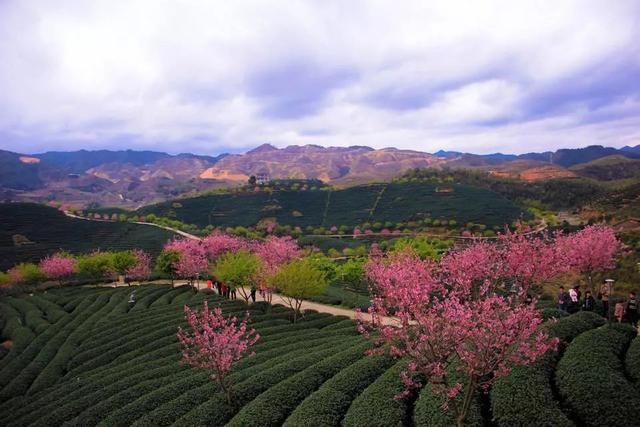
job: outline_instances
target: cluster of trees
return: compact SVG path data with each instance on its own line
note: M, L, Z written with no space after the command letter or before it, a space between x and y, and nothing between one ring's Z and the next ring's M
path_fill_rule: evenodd
M281 292L295 312L294 322L301 312L300 305L303 298L323 292L328 283L325 273L306 257L293 238L287 236L283 237L270 236L263 240L251 240L219 232L215 232L200 241L189 239L178 239L168 242L156 262L156 270L170 277L185 279L192 283L204 277L213 277L232 289L236 290L248 304L251 288L260 289L269 302L275 288Z
M589 281L594 272L613 268L621 246L612 229L602 226L590 226L574 234L532 237L520 232L501 234L499 244L476 242L464 248L449 252L438 261L420 258L411 250L385 254L373 253L365 268L371 284L371 306L367 316L362 315L359 320L360 331L367 336L373 331L378 353L388 352L397 357L405 357L409 360L402 376L409 394L411 388L422 387L425 380L433 392L445 399L459 426L464 424L476 393L488 389L495 379L506 374L515 366L531 363L559 342L539 327L542 321L540 310L536 308L534 295L538 287L548 281L568 273L582 273Z
M66 281L74 277L79 277L92 280L113 279L123 275L126 280L147 280L151 273L151 257L141 249L127 251L107 252L97 251L90 254L75 256L65 252L56 253L41 260L38 264L32 263L22 263L15 266L4 273L0 273L0 284L5 285L36 284L43 281L54 281L61 285Z
M376 343L370 354L388 353L393 357L406 359L401 375L406 388L397 398L407 397L415 389L426 385L446 402L444 409L451 412L458 426L465 424L476 393L487 390L496 379L505 375L515 366L530 364L558 345L559 340L540 327L543 319L532 294L544 283L567 273L582 273L589 279L595 272L613 268L621 246L612 229L602 226L590 226L576 233L535 236L527 235L523 229L501 235L498 243L477 242L444 253L418 252L413 241L404 242L386 253L374 247L366 262L351 260L344 264L342 274L357 279L367 277L372 304L367 313L359 315L358 330ZM208 370L230 399L231 390L225 379L233 364L246 354L260 337L247 326L247 319L224 318L220 310L211 313L205 304L202 314L186 311L191 332L180 331L184 362ZM326 270L336 269L325 264L327 258L311 256L280 265L267 280L268 285L283 288L292 297L320 290L319 286L326 277ZM228 262L234 255L228 252L219 259L218 272L228 268L243 279L247 277L245 267L229 268ZM201 251L218 254L234 241ZM238 264L255 265L241 249L243 263Z

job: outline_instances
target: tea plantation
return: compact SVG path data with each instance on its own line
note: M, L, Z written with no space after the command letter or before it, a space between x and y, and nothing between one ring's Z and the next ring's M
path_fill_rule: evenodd
M404 388L398 374L405 362L363 355L370 344L356 333L353 320L309 311L304 320L293 325L290 310L278 305L268 310L262 302L249 307L253 325L262 337L255 347L255 356L241 360L231 373L235 392L232 406L204 372L179 363L180 351L175 328L183 323L183 305L199 306L205 298L228 314L243 315L247 308L241 302L224 300L206 293L195 294L185 287L146 285L136 288L137 302L130 307L127 300L132 288L63 288L32 296L0 298L0 324L3 341L10 340L12 349L0 352L0 418L3 426L112 426L221 425L238 426L429 426L452 425L452 420L440 410L441 402L426 389L409 400L395 401L392 397ZM477 396L468 425L495 424L501 426L528 425L638 425L640 362L640 341L627 328L605 326L599 316L581 312L546 326L564 341L559 353L548 354L533 366L516 369L510 376L499 380L489 395Z
M144 207L138 213L174 218L199 227L213 226L253 226L266 216L276 218L278 223L296 226L320 226L327 227L343 225L354 226L368 221L395 222L428 218L454 220L463 225L469 222L501 227L512 222L521 215L521 210L509 200L490 190L471 186L454 184L442 187L432 183L392 183L365 185L336 190L256 192L210 195L177 200Z
M96 249L109 250L120 250L140 248L155 256L160 252L165 242L175 235L171 232L154 227L136 224L86 221L67 217L56 209L42 205L23 203L0 204L0 270L5 270L20 262L36 262L45 256L62 249L74 253L90 252Z

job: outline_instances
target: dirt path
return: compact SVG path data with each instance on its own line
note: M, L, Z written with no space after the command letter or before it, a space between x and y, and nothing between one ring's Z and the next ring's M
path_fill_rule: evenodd
M127 221L127 222L136 224L152 226L170 231L187 238L195 240L202 240L201 238L189 233L185 232L181 230L157 224L148 222L134 221ZM108 219L99 219L83 217L73 214L67 211L63 211L65 215L72 218L90 221L101 222L119 222Z

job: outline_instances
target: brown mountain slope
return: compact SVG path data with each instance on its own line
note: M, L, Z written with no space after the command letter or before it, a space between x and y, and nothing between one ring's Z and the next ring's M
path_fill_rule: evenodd
M322 147L313 145L301 146L291 146L281 149L265 144L242 155L230 155L220 161L199 176L204 179L213 179L235 181L245 181L249 175L268 174L272 179L279 178L318 179L335 184L341 184L390 179L411 168L428 167L445 163L445 160L431 154L421 152L391 148L377 150L367 147Z

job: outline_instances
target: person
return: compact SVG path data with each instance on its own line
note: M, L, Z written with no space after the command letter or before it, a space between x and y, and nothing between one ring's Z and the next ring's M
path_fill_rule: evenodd
M250 296L251 298L254 303L256 302L256 290L255 286L253 286L251 287Z
M533 302L533 298L531 294L527 293L524 302L525 304L529 305Z
M623 321L625 308L625 304L621 303L616 303L614 307L614 316L618 323L620 323Z
M128 303L130 307L134 305L135 305L136 301L135 290L130 294L129 298Z
M226 287L223 281L219 283L220 295L225 298L226 298Z
M602 309L603 313L602 313L605 318L609 318L609 300L611 291L611 287L610 282L605 280L601 287L600 292L598 295L602 302Z
M235 300L237 297L236 290L235 288L231 288L230 291L230 295L232 300Z
M571 314L576 313L579 309L579 302L578 295L576 287L574 287L570 289L569 294L570 299L568 308L568 312Z
M211 279L208 279L207 282L207 288L211 290L213 289L213 283Z
M221 287L220 283L216 278L215 282L215 286L217 291L219 295L222 295Z
M558 310L565 312L568 312L568 307L570 299L569 294L564 290L566 289L562 286L559 287L558 302Z
M639 306L637 301L635 292L630 292L628 301L625 304L624 312L625 320L633 326L637 328L638 318L638 312Z
M580 285L578 284L577 283L574 287L574 288L576 292L578 301L580 301L582 296L582 293L580 289Z
M595 300L592 295L591 291L587 290L585 293L585 297L582 304L582 310L585 311L593 311L595 307Z

